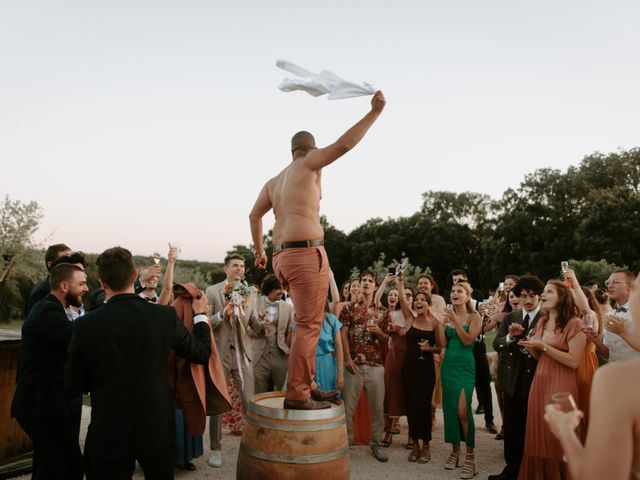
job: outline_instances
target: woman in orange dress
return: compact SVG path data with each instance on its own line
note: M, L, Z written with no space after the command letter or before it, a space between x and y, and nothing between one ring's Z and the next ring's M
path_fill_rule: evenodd
M538 322L535 329L535 338L520 341L520 345L526 348L538 362L529 395L526 428L524 453L519 474L519 480L569 480L566 464L563 460L563 451L557 439L551 432L544 419L544 408L554 393L567 392L577 399L578 391L576 371L585 352L586 338L582 321L577 315L577 310L570 290L564 283L553 280L548 282L541 296L543 316Z
M577 371L578 393L577 403L579 408L583 413L583 417L584 427L582 433L586 434L586 428L588 425L590 402L591 389L593 377L599 365L595 344L592 342L587 342L585 352ZM564 273L565 281L571 284L571 289L575 303L581 315L585 328L590 329L602 336L602 328L600 318L598 313L599 309L594 295L592 291L580 285L574 271L570 269L566 269Z

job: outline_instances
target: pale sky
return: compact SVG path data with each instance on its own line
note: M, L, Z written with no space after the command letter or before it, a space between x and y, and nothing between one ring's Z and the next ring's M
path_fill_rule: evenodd
M408 216L420 208L422 193L429 190L478 191L498 198L507 187L517 187L526 174L542 167L565 169L595 151L608 152L639 146L640 118L640 3L636 1L370 1L141 1L18 1L0 3L0 195L39 203L46 216L35 239L49 243L63 242L79 250L96 253L119 243L142 255L166 248L167 241L180 242L184 258L219 261L233 244L251 244L248 214L263 183L290 162L289 141L292 134L303 129L314 133L320 147L331 143L369 110L370 97L333 101L299 92L283 93L276 88L287 73L274 67L277 58L287 59L315 72L325 68L353 81L368 81L384 91L388 104L383 114L357 148L324 170L321 213L346 233L370 218ZM273 216L265 216L265 232L273 226Z

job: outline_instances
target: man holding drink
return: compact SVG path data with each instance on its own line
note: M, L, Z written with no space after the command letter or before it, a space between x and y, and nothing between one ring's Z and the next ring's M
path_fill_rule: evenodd
M498 333L493 343L496 352L508 351L506 374L499 388L504 392L504 455L506 466L500 474L488 476L489 480L517 480L524 449L529 390L535 372L537 361L524 351L518 347L519 340L524 338L529 332L534 330L537 322L541 316L540 305L540 296L544 289L544 285L538 277L527 275L519 278L513 289L514 294L520 297L522 308L508 313L502 322Z

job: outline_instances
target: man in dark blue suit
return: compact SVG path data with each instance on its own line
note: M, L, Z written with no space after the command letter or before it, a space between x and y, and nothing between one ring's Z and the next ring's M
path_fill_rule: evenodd
M72 324L65 312L65 307L82 305L82 295L87 294L86 276L81 266L61 262L52 269L49 276L50 292L32 308L22 327L22 344L19 358L16 389L11 408L12 415L34 442L33 479L82 479L82 464L72 399L64 389L64 373L68 347L72 334Z
M130 252L119 246L104 251L96 261L100 282L106 293L106 304L75 320L65 377L66 386L72 395L90 391L92 404L91 420L87 437L87 444L96 479L101 480L131 479L136 458L145 472L145 479L172 479L175 453L175 426L173 397L168 386L168 357L170 349L175 349L176 354L193 363L206 364L211 353L211 337L207 313L208 303L203 293L193 300L194 320L193 334L189 333L173 308L147 302L133 292L137 272Z
M26 319L34 305L43 298L50 292L49 279L49 274L48 276L40 282L32 289L26 302L25 302L23 318ZM55 261L60 257L72 254L72 250L66 244L56 244L48 247L45 253L45 263L48 273L52 270ZM67 262L71 264L76 262Z

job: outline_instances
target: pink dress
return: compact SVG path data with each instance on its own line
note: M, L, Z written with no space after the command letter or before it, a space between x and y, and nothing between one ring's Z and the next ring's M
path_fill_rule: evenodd
M570 478L566 464L563 460L563 451L561 445L551 432L544 419L544 408L550 401L551 395L558 392L569 392L578 401L577 371L557 361L545 353L541 352L529 394L525 440L524 454L519 474L519 480L566 480ZM575 316L567 324L562 332L556 332L550 337L545 337L545 343L564 351L569 351L568 342L577 334L581 332L584 322ZM544 323L541 318L536 327L536 337L542 338L544 327Z
M404 388L402 380L402 369L406 354L406 340L404 335L395 335L391 337L391 345L385 359L384 372L385 389L384 412L387 416L398 417L406 415L406 411L404 395ZM393 311L389 313L394 323L399 325L399 320L404 326L404 319L396 320L396 317L402 317L401 311Z

